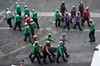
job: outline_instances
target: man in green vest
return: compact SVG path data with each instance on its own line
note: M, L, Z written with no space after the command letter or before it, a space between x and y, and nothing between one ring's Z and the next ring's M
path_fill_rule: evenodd
M12 29L16 30L17 25L19 27L19 31L21 31L21 26L20 22L21 20L21 16L19 16L16 12L15 15L14 19L15 25L16 26Z
M36 27L35 21L34 23L32 18L31 20L30 18L30 23L29 23L31 30L32 38L34 34L35 36L34 30Z
M26 15L30 16L30 13L28 7L27 9L27 5L25 5L24 13L24 17Z
M24 32L25 36L24 41L28 40L27 39L28 36L29 38L29 42L33 42L31 41L30 32L30 27L26 22L25 24Z
M60 22L60 17L61 17L58 9L56 9L55 16L55 26L58 27L58 26L61 27Z
M16 9L17 15L18 13L21 17L21 4L20 6L18 2L16 2Z
M90 31L89 35L90 41L88 42L95 42L95 27L94 23L92 19L89 20L90 24Z
M59 41L59 44L56 51L57 53L57 58L56 62L59 63L60 63L59 58L61 55L62 57L64 62L68 61L64 58L64 56L62 50L62 46L63 42L61 41Z
M32 53L34 56L35 57L31 58L31 61L34 62L34 59L37 58L39 64L41 64L41 63L38 52L38 46L39 42L37 41L36 40L32 47Z
M38 29L40 28L38 22L37 16L37 12L33 9L31 11L32 13L32 17L31 17L36 24Z

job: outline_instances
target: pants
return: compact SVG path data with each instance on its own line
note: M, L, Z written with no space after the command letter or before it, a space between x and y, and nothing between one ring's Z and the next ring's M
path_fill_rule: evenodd
M69 22L65 24L67 25L64 26L65 29L67 26L68 31L70 26Z
M56 19L55 22L55 26L58 27L56 26L61 26L60 23L60 19Z
M80 23L78 22L77 21L73 28L75 29L76 26L78 26L79 30L82 30L80 26Z
M71 15L70 23L71 22L72 24L72 20L77 16L75 15Z
M85 17L87 18L83 18L82 22L82 26L84 26L84 22L87 20L88 25L90 28L89 17Z
M31 52L29 56L30 58L31 60L32 58L33 53ZM37 52L39 56L39 58L42 58L42 54L41 56L40 52Z
M57 62L59 62L59 57L61 56L60 53L57 53ZM64 62L65 60L64 55L62 55L62 58Z
M48 57L51 63L51 60L52 62L50 54L46 53L48 52L43 52L43 57L44 55L43 62L46 63L46 61L47 55Z
M66 56L67 58L69 56L67 52L67 48L63 46L62 49L63 52Z
M38 29L40 28L38 23L38 19L33 19L33 22L34 20L36 24Z
M21 12L16 13L21 16Z
M34 61L35 58L37 58L39 65L41 62L39 56L40 55L36 52L34 55L34 57L30 60Z
M91 31L90 31L89 35L90 41L95 41L95 30Z
M7 18L7 22L10 28L11 26L12 28L11 18Z
M16 23L15 24L14 30L16 30L17 25L19 27L19 31L21 31L21 28L20 21Z
M24 41L28 40L27 39L28 36L29 38L30 43L31 41L30 33L26 34L25 33L25 37Z
M35 36L34 30L35 29L31 30L32 38L34 34Z

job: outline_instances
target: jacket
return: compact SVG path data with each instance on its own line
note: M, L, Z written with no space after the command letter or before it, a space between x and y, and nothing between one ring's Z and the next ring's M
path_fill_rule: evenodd
M82 17L86 18L90 16L89 10L85 10L83 13Z
M12 12L11 11L7 11L5 15L5 19L12 18L13 16Z
M60 15L59 12L55 12L55 20L60 19Z
M60 45L58 45L56 52L60 54L61 56L62 54L62 46Z
M37 19L37 12L35 11L33 11L31 19L32 18L33 19Z
M15 23L19 22L21 19L22 18L18 15L17 14L14 18Z
M21 6L19 5L16 6L16 10L17 14L19 12L21 12Z
M31 30L34 30L36 27L36 23L35 22L31 22L29 23L30 25Z
M28 25L26 25L24 29L24 34L29 34L30 32L30 26Z
M30 15L29 9L27 7L24 11L24 17L26 15Z

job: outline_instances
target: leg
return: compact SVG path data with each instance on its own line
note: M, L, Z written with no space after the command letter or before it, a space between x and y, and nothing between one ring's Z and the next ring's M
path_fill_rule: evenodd
M95 29L93 32L93 41L95 41Z
M34 34L35 36L34 30L35 29L31 30L32 38Z
M77 22L78 27L81 32L82 30L80 26L80 24L81 23Z
M31 52L29 56L30 59L32 59L32 57L33 53Z
M15 23L15 27L12 29L16 30L16 28L18 24L19 23Z
M82 26L84 26L84 21L85 23L86 18L81 18L83 19L82 22Z
M53 62L55 61L51 60L51 58L50 54L47 53L47 55L51 64Z
M89 17L86 19L89 27L90 27L89 18Z
M33 42L31 40L30 33L28 34L29 40L29 42Z
M92 34L91 30L89 34L90 41L89 42L93 41L92 40L91 32Z
M35 55L37 59L39 64L41 64L40 57L39 59L38 53L35 53Z
M35 18L34 20L36 24L38 29L40 28L38 22L37 18L36 20Z
M70 30L70 25L68 21L67 25L67 29Z
M56 62L59 63L60 63L59 60L60 55L61 56L58 52L57 54L57 58Z
M19 31L21 31L21 25L20 24L22 23L18 22Z
M61 26L60 23L60 19L58 19L58 26L62 27Z
M77 23L77 21L73 28L74 29L76 29Z
M9 23L10 27L12 27L11 18L9 18Z
M47 56L46 52L43 52L43 63L46 64L47 64L46 60Z
M64 62L69 61L64 58L64 55L62 55L62 58Z
M57 28L57 21L59 20L55 20L55 25Z
M27 40L27 34L25 34L24 42L25 41Z

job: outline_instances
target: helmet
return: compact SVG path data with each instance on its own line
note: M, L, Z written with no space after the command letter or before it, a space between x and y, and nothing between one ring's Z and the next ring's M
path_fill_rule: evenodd
M16 2L16 5L18 5L18 2Z
M78 11L77 14L80 14L80 11Z
M30 19L31 23L33 20L34 19Z
M27 5L25 5L25 8L27 8Z
M58 8L57 10L56 8L56 12L59 12Z
M86 10L90 9L88 8L90 7L86 7Z
M62 3L65 3L63 0Z
M62 36L65 36L65 33L62 33Z
M25 15L25 17L28 17L28 15Z
M33 9L30 11L33 12L35 10Z
M37 41L35 41L35 44L39 44L39 42Z
M68 14L68 12L64 12L67 14Z
M6 8L6 11L10 10L8 9L10 8Z
M74 4L72 7L75 8Z
M89 19L89 22L93 22L93 20L91 19Z
M14 12L15 16L17 13L18 12Z
M37 35L32 36L35 37L37 37Z
M48 36L51 36L53 34L49 33L48 32Z
M28 25L26 22L25 25Z
M64 41L59 41L59 44L62 44L63 42Z

